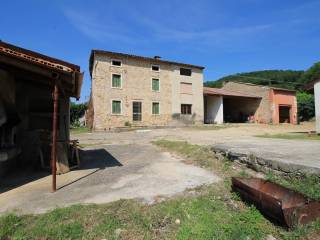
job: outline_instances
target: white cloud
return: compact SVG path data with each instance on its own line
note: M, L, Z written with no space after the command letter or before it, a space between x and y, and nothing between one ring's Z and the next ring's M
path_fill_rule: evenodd
M78 11L69 9L63 9L63 13L74 27L83 34L92 39L102 42L108 40L116 41L120 41L126 43L131 43L134 39L124 32L124 29L118 30L113 22L104 22L103 19L98 20L96 16L95 16L89 12Z

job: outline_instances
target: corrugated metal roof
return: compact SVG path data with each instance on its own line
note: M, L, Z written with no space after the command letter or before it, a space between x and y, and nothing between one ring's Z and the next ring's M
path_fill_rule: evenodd
M210 95L227 96L239 97L252 98L262 98L259 96L248 94L232 91L227 90L220 88L214 88L204 87L203 90L204 95Z

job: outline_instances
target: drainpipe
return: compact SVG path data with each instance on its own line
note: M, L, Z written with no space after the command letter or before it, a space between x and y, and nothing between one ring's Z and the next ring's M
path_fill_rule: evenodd
M52 181L52 188L51 192L55 192L56 190L56 172L57 152L57 144L56 146L57 140L57 132L58 104L59 91L58 86L57 79L54 80L53 99L53 113L52 132L52 142L51 157L51 161Z

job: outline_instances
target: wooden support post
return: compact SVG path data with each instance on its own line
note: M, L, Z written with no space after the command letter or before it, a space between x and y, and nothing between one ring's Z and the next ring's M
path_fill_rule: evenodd
M51 161L52 181L52 192L55 192L56 190L56 176L57 148L57 128L58 108L58 103L59 91L58 87L57 80L54 81L53 100L53 112L52 131L52 142L51 157Z

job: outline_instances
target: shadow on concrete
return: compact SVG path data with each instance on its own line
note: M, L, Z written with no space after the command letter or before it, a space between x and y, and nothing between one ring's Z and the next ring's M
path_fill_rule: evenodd
M105 149L92 149L90 150L80 150L80 152L81 164L80 169L90 169L95 168L104 169L110 167L122 166L122 164L110 153Z
M105 169L111 167L115 167L124 166L110 153L104 149L92 149L90 150L80 150L80 167L73 170L72 171L93 169L93 171L86 175L72 181L59 188L60 189L89 176L100 170ZM32 167L28 167L16 165L13 169L0 179L0 194L11 190L40 179L46 177L50 175L50 169L44 170L39 168L39 166Z

